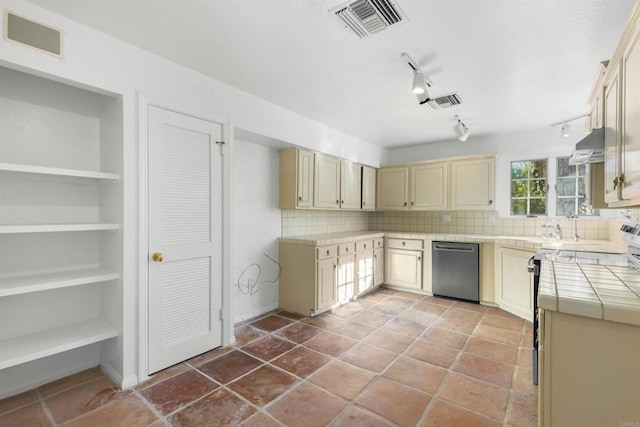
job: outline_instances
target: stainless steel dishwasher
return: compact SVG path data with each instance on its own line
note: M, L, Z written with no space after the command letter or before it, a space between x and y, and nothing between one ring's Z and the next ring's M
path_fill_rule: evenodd
M468 243L432 241L432 290L434 295L479 302L479 244L473 243Z

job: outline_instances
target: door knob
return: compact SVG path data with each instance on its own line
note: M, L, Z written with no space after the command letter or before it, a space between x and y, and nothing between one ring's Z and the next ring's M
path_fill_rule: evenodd
M163 262L164 257L162 253L160 252L155 252L154 254L153 252L152 258L154 262Z

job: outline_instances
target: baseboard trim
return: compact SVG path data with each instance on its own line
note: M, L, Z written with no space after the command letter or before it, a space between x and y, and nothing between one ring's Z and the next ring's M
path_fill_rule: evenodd
M254 318L278 309L279 307L278 303L274 303L274 304L264 307L258 309L251 312L241 314L234 317L234 324L237 324L246 320Z

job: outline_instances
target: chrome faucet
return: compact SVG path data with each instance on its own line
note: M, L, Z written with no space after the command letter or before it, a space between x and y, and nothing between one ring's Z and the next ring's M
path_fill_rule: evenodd
M566 217L569 219L574 219L575 221L573 222L574 232L574 239L576 242L579 241L580 236L578 235L577 228L577 224L578 216L573 214Z
M562 229L561 225L558 222L555 227L556 235L556 239L561 240L562 240L563 236Z

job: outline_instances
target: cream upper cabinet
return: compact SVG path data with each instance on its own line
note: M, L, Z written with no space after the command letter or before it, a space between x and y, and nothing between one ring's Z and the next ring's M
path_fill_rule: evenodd
M409 167L390 167L378 169L377 176L377 208L380 210L408 210L409 182Z
M376 169L366 166L362 166L362 203L361 208L364 210L375 210L376 186Z
M410 167L410 209L415 210L433 210L446 209L448 204L448 163L444 162L437 163L428 163Z
M640 23L638 23L632 36L624 51L622 58L622 73L623 77L621 135L621 160L620 171L623 178L622 189L622 199L629 200L637 199L634 204L640 199Z
M280 150L279 157L279 205L280 209L284 209L309 208L313 207L314 158L313 152L303 150L295 148Z
M604 125L604 78L609 61L604 61L600 64L589 99L590 111L589 117L585 119L586 124L585 129L586 133L591 133L592 129L602 128Z
M361 209L361 180L362 168L360 164L344 160L340 160L340 209Z
M621 197L621 189L619 185L620 145L620 134L619 130L621 117L620 112L620 68L619 64L614 64L609 67L611 71L605 82L604 105L605 147L605 202L610 203L619 201Z
M313 205L315 208L334 209L338 209L340 201L340 159L318 153L315 153L314 172L314 184Z
M451 209L495 210L494 198L495 184L495 159L492 157L481 158L451 161L451 174L450 189L451 193L450 204Z

